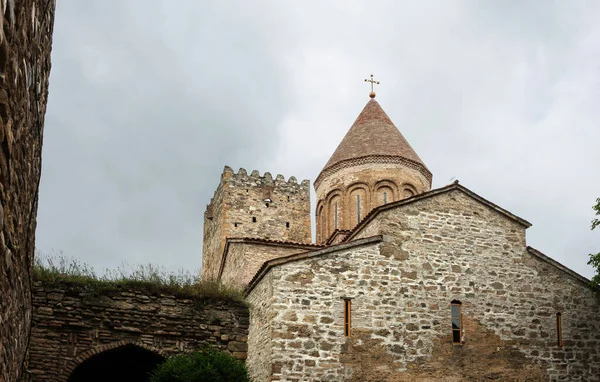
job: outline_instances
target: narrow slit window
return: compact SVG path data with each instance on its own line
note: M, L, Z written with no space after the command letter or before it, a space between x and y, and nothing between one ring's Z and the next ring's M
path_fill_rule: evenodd
M338 202L335 202L334 207L334 229L338 229Z
M256 223L257 220L256 217L252 217L252 222L255 223Z
M557 337L557 346L560 348L564 347L563 346L562 333L562 316L560 312L559 312L557 314L556 312L556 317Z
M361 217L361 200L360 195L357 195L357 224L360 223Z
M238 223L234 223L234 227L238 227Z
M451 304L452 333L452 339L454 344L462 344L462 318L461 301L454 300Z
M383 204L387 204L387 192L383 192Z
M290 223L288 222L286 222L286 228L289 228L290 227Z
M344 334L347 338L351 336L351 300L349 299L344 299Z

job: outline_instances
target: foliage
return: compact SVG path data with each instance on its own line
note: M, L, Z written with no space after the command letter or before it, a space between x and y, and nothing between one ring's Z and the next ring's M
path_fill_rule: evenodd
M225 381L232 382L249 382L250 380L246 366L242 361L238 360L226 353L213 349L208 348L198 352L178 355L168 359L155 370L150 378L150 382L221 382Z
M600 286L600 252L595 254L590 254L590 259L587 264L592 266L596 271L596 275L591 279L592 283L596 286ZM596 198L596 203L593 207L596 216L600 216L600 198ZM600 226L600 219L596 218L592 220L591 227L592 230Z
M85 292L97 295L107 292L125 289L136 289L154 293L170 294L179 297L214 299L229 299L239 301L244 299L241 291L233 288L227 287L215 281L209 280L201 280L192 273L181 270L177 273L168 272L164 268L151 264L141 264L133 267L125 263L115 269L106 269L101 276L97 274L91 266L79 260L61 255L55 256L43 256L36 253L33 270L34 280L50 284L68 283L79 287Z

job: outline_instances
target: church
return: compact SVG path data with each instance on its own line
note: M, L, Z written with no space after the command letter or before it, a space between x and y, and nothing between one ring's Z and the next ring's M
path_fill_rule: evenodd
M478 380L527 381L600 381L600 294L580 275L526 244L526 231L531 223L456 182L432 190L432 173L383 110L372 90L368 102L314 182L316 194L316 243L311 238L310 182L241 169L236 173L227 166L205 212L202 277L244 289L250 312L247 365L254 381L446 381Z

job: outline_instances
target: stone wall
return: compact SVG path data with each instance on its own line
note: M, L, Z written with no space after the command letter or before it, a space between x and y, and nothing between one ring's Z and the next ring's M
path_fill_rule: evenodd
M222 349L241 359L246 359L248 326L248 310L242 303L224 300L193 299L140 290L121 288L93 296L78 284L45 285L37 281L34 285L33 320L28 372L31 381L64 382L76 367L91 356L127 344L132 344L154 351L163 356L170 356L178 353L193 351L206 344Z
M274 317L271 323L271 350L269 366L257 365L257 376L270 368L274 380L310 379L315 381L514 380L525 381L600 380L600 322L596 319L600 306L600 295L579 276L526 247L524 225L475 200L460 190L450 191L380 212L373 221L384 238L384 242L353 248L352 242L329 248L330 252L314 257L307 257L275 266L252 286L248 300L258 299L259 287L270 288L273 296L271 305L261 307L261 315ZM450 304L454 299L462 302L463 344L453 345ZM343 298L352 298L352 332L348 339L343 335ZM563 347L558 347L556 315L562 313ZM261 336L252 318L251 336ZM251 347L248 358L255 358Z
M202 276L205 279L217 277L221 264L226 238L257 238L290 242L311 243L310 206L310 184L308 180L298 183L295 177L290 177L287 182L282 175L277 175L275 179L267 172L261 177L257 170L248 175L245 169L240 169L236 175L227 165L221 177L221 182L205 213Z
M383 192L387 193L385 202L389 203L428 191L430 187L430 181L418 170L405 166L401 163L367 163L341 168L335 172L322 177L316 188L317 205L316 210L316 243L323 243L328 240L336 228L340 230L352 230L357 224L357 206L356 197L360 192L361 198L361 220L374 208L384 204ZM337 228L335 224L335 206L337 202Z
M255 287L247 299L252 311L250 318L250 326L254 329L249 332L248 341L248 356L246 363L252 378L255 382L267 381L272 374L273 355L273 343L272 338L274 325L279 325L272 318L273 311L272 304L278 300L273 296L272 279L272 274L268 274L262 279L260 284Z
M225 251L224 262L223 267L219 274L218 281L226 285L242 289L246 287L252 278L258 270L266 261L291 255L312 250L320 246L309 244L304 245L291 243L266 241L259 239L228 239Z
M28 343L31 314L30 281L36 223L38 189L41 166L41 153L44 118L46 108L55 4L54 0L2 0L0 9L4 13L0 17L0 238L0 381L15 381L19 376Z

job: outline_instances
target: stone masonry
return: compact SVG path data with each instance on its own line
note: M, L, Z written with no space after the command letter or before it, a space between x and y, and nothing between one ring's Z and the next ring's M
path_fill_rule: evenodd
M226 166L221 177L221 181L204 214L204 236L202 262L202 279L217 279L227 238L258 237L262 239L311 244L310 205L310 184L308 180L298 183L295 177L290 177L287 182L281 174L274 179L268 172L261 176L254 170L249 176L245 169L240 169L236 175L231 168Z
M0 381L15 381L19 378L27 348L31 318L31 306L30 287L36 223L38 188L41 168L41 153L45 110L47 102L55 0L0 0L0 35L0 259Z
M419 381L508 380L525 381L600 380L600 324L596 318L600 308L600 295L580 276L525 245L525 230L530 224L455 184L377 209L352 234L349 241L342 244L267 262L250 284L247 298L251 306L248 365L257 381L275 380L288 381ZM462 344L452 344L451 301L462 302ZM351 299L351 336L344 337L344 298ZM563 347L558 346L556 313L561 313Z
M203 299L179 297L149 291L121 288L91 296L81 285L65 283L49 285L35 281L33 297L33 322L27 378L32 381L65 382L77 366L93 355L129 344L135 345L166 357L181 353L195 350L207 344L221 349L240 359L246 359L248 327L248 308L241 303L227 300Z
M311 244L303 244L264 240L265 239L234 238L227 240L224 252L224 257L221 269L218 276L218 281L228 286L236 287L242 289L247 285L258 270L265 262L270 260L312 250L322 246Z

